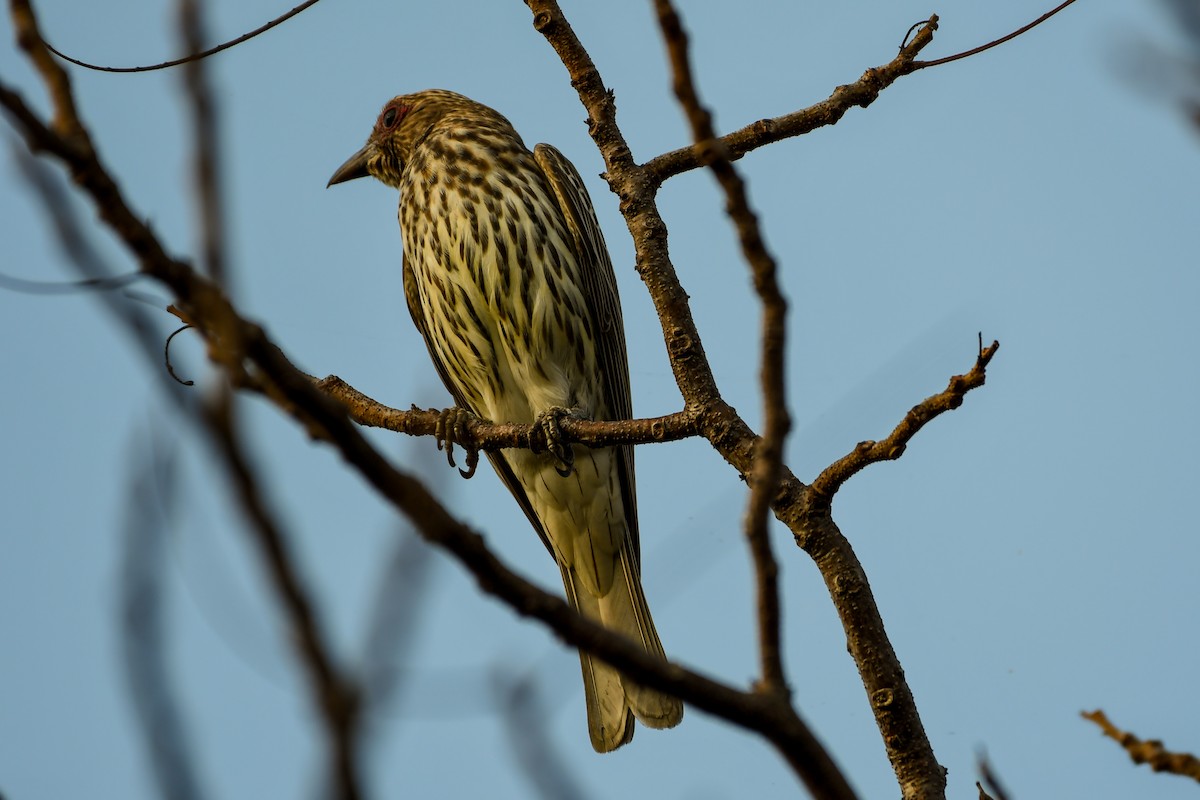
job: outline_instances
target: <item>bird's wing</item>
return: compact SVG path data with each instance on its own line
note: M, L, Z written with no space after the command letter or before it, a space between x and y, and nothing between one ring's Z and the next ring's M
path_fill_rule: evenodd
M595 326L597 357L607 415L610 420L632 419L631 392L623 321L616 279L604 238L588 193L577 170L555 147L540 143L534 150L535 160L549 181L573 238L579 258L584 297ZM640 560L640 551L634 468L633 446L623 445L616 447L621 492L634 554Z
M451 393L458 407L474 412L467 400L450 379L446 368L430 340L415 275L405 254L403 260L403 284L407 306L414 323L426 344L431 359L443 383ZM553 556L554 551L542 524L536 515L528 498L502 451L484 451L496 473L516 500L546 547Z

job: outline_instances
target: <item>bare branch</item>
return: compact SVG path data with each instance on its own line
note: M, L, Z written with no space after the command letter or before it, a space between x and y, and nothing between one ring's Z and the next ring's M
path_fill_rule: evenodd
M690 124L698 158L712 169L726 197L727 211L736 229L743 254L751 269L754 285L763 306L761 329L762 359L760 371L764 402L764 435L758 440L750 478L751 494L744 522L756 573L760 652L761 690L781 694L788 693L782 661L780 606L777 582L778 568L768 536L768 511L781 474L783 442L791 426L786 397L785 360L787 305L778 285L776 263L767 250L755 215L750 207L745 185L715 134L711 116L700 100L689 60L687 35L670 0L656 0L655 5L672 69L674 90Z
M736 160L756 149L772 143L802 135L818 128L835 124L854 106L865 108L873 103L883 91L909 70L909 65L920 51L931 42L938 23L938 15L932 15L921 27L914 38L887 64L866 70L857 82L837 87L829 98L812 106L779 117L760 120L719 138L730 160ZM642 168L656 187L671 177L703 166L702 155L696 147L684 147L658 156L645 163Z
M969 57L985 51L1002 44L1023 34L1046 21L1076 1L1074 0L1065 0L1061 4L1032 22L1006 35L981 46L950 56L930 61L914 61L908 64L904 70L905 74L929 67L937 66Z
M565 441L596 447L676 441L698 435L697 421L693 415L685 411L652 418L599 422L567 416L558 421ZM365 395L336 376L328 376L322 380L312 379L321 390L340 402L352 419L362 425L381 428L414 436L433 436L443 412L438 410L424 410L414 407L409 410L390 408ZM530 447L530 437L535 435L535 426L528 424L498 423L472 418L465 427L470 439L460 444L483 450Z
M881 461L898 459L914 436L931 420L960 406L966 393L983 385L986 378L986 368L1000 346L995 340L989 347L980 350L975 364L967 374L952 376L945 391L929 397L911 409L886 439L878 441L865 441L858 444L855 449L825 469L812 485L812 491L819 496L831 498L849 478L867 466Z
M147 762L162 796L182 800L199 800L207 794L193 762L181 708L176 699L166 659L163 550L168 518L175 502L174 479L176 462L169 451L155 446L153 435L149 436L150 444L137 458L131 471L119 589L122 652L128 691L147 754Z
M621 199L620 207L635 244L638 269L657 309L674 375L688 407L697 415L701 432L730 464L746 477L752 473L758 437L720 395L707 362L687 300L667 251L666 230L653 199L658 185L646 169L637 167L616 122L613 102L591 60L554 0L525 0L532 10L534 27L545 36L562 61L588 114L589 132L605 160L610 188ZM933 798L945 796L945 771L936 760L902 669L888 638L860 562L831 518L829 504L783 467L773 506L777 517L793 531L797 543L813 558L829 588L904 798ZM909 60L931 39L936 16L916 36L901 55ZM801 777L810 769L834 782L841 776L823 772L824 766L784 754ZM895 79L901 61L885 67L884 85ZM879 76L871 76L862 86L871 100L870 88Z
M1122 731L1111 723L1104 712L1100 709L1090 712L1081 712L1081 716L1099 726L1104 734L1121 745L1135 764L1147 764L1156 772L1167 772L1200 781L1200 759L1188 753L1167 751L1160 740L1142 740L1130 733Z
M546 733L548 729L544 722L548 715L544 709L538 683L531 672L523 675L497 674L494 679L494 690L500 701L502 719L508 732L506 739L522 772L529 780L536 792L536 796L548 800L582 800L586 794L571 774L569 768Z
M146 72L170 68L201 60L247 41L281 24L316 4L320 0L307 0L284 14L245 34L203 51L193 50L192 54L181 58L147 66L125 67L113 67L91 64L63 53L44 40L45 47L56 56L77 66L91 70L112 73L129 73Z
M376 713L387 704L399 689L397 670L392 667L394 654L407 650L414 638L424 609L423 603L437 564L432 557L433 551L426 542L405 526L397 534L392 555L377 588L368 623L361 658L361 681L364 698Z
M201 240L201 262L208 273L218 285L226 282L225 218L222 213L221 154L217 108L205 66L199 59L186 62L183 78L193 129L193 175L197 217L196 226ZM204 23L199 0L179 0L179 27L185 50L197 52L204 42Z

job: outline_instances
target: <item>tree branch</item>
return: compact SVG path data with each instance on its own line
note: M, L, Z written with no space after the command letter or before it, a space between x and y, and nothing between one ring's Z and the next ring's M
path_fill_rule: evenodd
M926 424L942 414L960 407L966 393L983 385L986 378L986 369L999 347L999 343L995 341L985 349L981 348L975 364L967 374L952 376L945 390L924 400L910 410L889 436L881 441L861 441L855 449L825 469L812 484L811 490L818 496L831 499L847 480L868 465L887 460L896 460L902 456L909 442Z
M1135 764L1148 764L1155 772L1167 772L1200 781L1200 760L1188 753L1167 751L1160 740L1142 740L1130 733L1122 731L1112 724L1101 709L1091 712L1081 712L1081 716L1099 726L1104 734L1121 745Z
M658 417L613 421L594 421L567 416L558 421L565 441L593 447L606 447L624 444L643 444L676 441L699 435L696 417L685 410ZM415 436L434 436L443 411L433 409L423 410L414 406L408 410L399 410L382 404L357 390L337 376L328 376L323 379L310 378L321 390L341 403L352 419L360 424ZM515 423L499 423L473 418L465 425L469 439L458 444L488 451L506 448L530 448L530 436L537 436L534 425Z
M854 106L865 108L874 102L880 94L899 78L910 71L909 64L932 40L938 24L938 17L935 13L926 21L914 37L893 60L884 65L866 70L856 82L837 87L829 98L812 106L778 117L759 120L718 139L731 160L736 160L754 150L769 144L808 133L818 128L835 124ZM648 178L656 187L671 177L704 166L703 155L696 147L688 146L658 156L642 165Z
M687 35L670 0L656 0L655 5L673 74L673 88L691 126L696 151L703 162L712 169L726 197L727 212L734 225L745 260L750 266L754 285L764 309L761 325L762 359L760 371L764 402L764 434L758 442L749 480L751 491L745 518L746 533L756 573L760 652L761 690L784 695L788 693L782 661L780 606L777 583L778 567L768 536L768 515L773 495L781 474L783 442L792 425L786 403L785 360L787 305L776 280L776 264L763 241L756 216L750 207L744 183L715 134L710 113L701 102L690 65Z

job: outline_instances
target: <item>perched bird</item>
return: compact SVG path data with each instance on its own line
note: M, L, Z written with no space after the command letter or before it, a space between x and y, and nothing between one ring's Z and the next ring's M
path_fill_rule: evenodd
M508 120L490 108L450 91L429 90L396 97L385 105L365 146L333 173L329 186L369 175L398 190L404 285L408 308L441 377L461 409L490 421L536 424L549 445L543 452L513 449L487 453L491 463L559 565L568 601L585 615L639 642L649 653L665 658L641 587L633 447L591 448L559 442L556 423L564 413L596 420L629 419L632 414L625 338L615 276L593 207L578 172L557 149L542 143L530 152ZM581 651L589 731L594 750L607 753L632 740L635 717L650 728L669 728L681 722L683 708L679 699L635 683L605 663Z

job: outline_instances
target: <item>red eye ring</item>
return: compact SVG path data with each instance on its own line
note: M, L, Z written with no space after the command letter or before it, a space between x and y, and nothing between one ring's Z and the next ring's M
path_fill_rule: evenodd
M387 107L380 118L380 125L383 130L392 130L408 112L409 108L403 105L395 105Z

